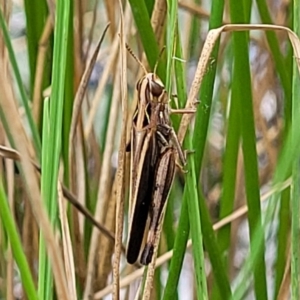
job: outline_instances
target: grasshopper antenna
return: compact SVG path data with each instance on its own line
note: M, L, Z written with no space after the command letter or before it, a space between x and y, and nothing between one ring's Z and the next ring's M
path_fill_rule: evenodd
M145 74L146 75L148 73L146 69L142 63L139 59L133 52L132 50L127 43L125 45L127 50L130 54L137 62L141 67Z
M161 58L163 53L166 48L166 46L164 46L161 50L158 57L157 61L154 67L153 73L156 74L156 69L157 71L158 64Z

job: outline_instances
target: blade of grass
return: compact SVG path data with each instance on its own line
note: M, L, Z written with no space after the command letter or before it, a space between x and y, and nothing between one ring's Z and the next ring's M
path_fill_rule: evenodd
M189 57L192 58L198 56L199 52L199 48L201 44L201 39L199 39L199 38L201 34L201 21L199 17L194 15L192 17L190 32L188 41L189 45L188 50L189 48ZM200 7L201 1L199 0L197 0L192 3L199 5Z
M188 173L186 177L186 182L188 193L188 207L190 226L192 241L193 245L192 247L193 253L196 282L197 299L208 299L207 285L206 281L205 266L203 246L203 239L202 235L200 210L197 189L196 172L195 167L194 156L190 155L188 158ZM187 134L187 145L188 149L193 149L192 139Z
M193 255L194 259L197 299L208 299L205 269L204 260L203 243L201 227L198 196L195 170L194 157L190 156L188 159L189 174L188 172L186 179L189 202L188 203L188 210L191 227L191 233L193 244ZM174 54L178 54L178 58L180 59L182 55L182 51L179 45L180 41L178 37L177 15L178 5L176 1L167 1L168 7L168 19L167 40L170 44L167 44L167 53L168 57L167 66L167 77L166 84L167 90L170 95L171 87L171 81L168 75L171 74ZM180 89L180 97L182 102L186 93L184 71L183 71L182 63L177 65L176 74L176 81ZM187 136L187 145L188 149L193 149L192 144L191 137Z
M199 177L202 161L207 133L209 120L214 78L215 78L216 64L206 72L201 88L201 104L197 111L197 112L193 142L194 148L198 150L194 153L197 173L197 183ZM170 272L165 290L164 299L168 299L174 295L178 282L186 244L188 236L189 226L189 221L187 215L187 201L191 198L188 198L186 188L184 191L182 207L174 248L174 259L171 260ZM225 298L231 294L230 289L230 285L223 266L211 223L204 198L200 194L200 203L201 221L204 238L204 242L207 250L210 256L217 282L223 295ZM214 1L212 4L212 13L210 21L210 27L216 27L221 24L224 5L224 1ZM217 60L218 45L213 49L212 59ZM177 83L178 97L180 102L181 89L180 84ZM180 53L176 52L176 56L181 57ZM178 62L178 66L182 65Z
M239 283L233 295L232 299L237 300L241 300L245 299L246 295L249 290L251 283L252 285L252 279L251 281L253 270L259 267L258 262L261 255L264 245L264 238L265 234L263 230L261 230L261 226L258 222L253 230L253 236L251 241L252 245L251 246L251 250L250 254L243 264L242 268L240 271L239 275L236 279ZM266 210L263 225L265 228L269 225L271 221L274 217L274 213L277 207L278 199L278 193L274 194L269 201L268 209ZM260 298L263 299L269 299L267 298ZM258 299L257 295L255 299Z
M14 51L12 46L7 27L3 14L0 8L0 25L8 52L10 61L16 80L18 89L20 93L22 103L24 107L27 119L28 119L29 125L31 131L36 152L37 157L39 161L41 149L41 143L37 128L34 122L31 110L29 106L29 102L25 91L20 73L17 63Z
M42 206L40 192L36 170L31 161L31 156L29 153L28 137L26 136L19 112L15 104L15 99L12 90L11 82L4 72L0 72L0 88L1 92L0 103L1 119L5 126L10 143L19 153L22 153L21 163L19 168L30 203L36 219L47 244L47 251L52 263L55 276L56 289L59 299L67 299L67 293L65 275L62 266L62 259L60 253L58 244L55 239L53 230L50 226L50 222L43 205Z
M292 299L300 299L300 244L299 240L300 220L300 206L299 202L300 196L300 190L299 185L300 179L299 170L300 172L299 161L300 161L299 150L293 158L294 160L292 170L292 177L293 181L291 198L292 212L291 245L291 295ZM292 140L293 146L297 146L297 138L299 135L299 128L298 121L300 110L300 102L299 104L300 90L299 88L300 84L300 77L295 60L293 64L292 97ZM299 38L300 30L300 26L298 17L300 12L300 6L297 1L293 1L294 30Z
M74 43L73 34L73 18L69 18L68 35L67 49L66 68L64 96L63 114L62 145L62 155L64 163L64 181L68 187L69 183L69 174L70 170L69 161L69 137L72 115L74 96L74 80L75 76L74 69L74 54L73 47ZM72 0L70 3L70 15L73 16L73 7L74 5Z
M47 208L52 223L54 226L58 219L57 194L57 185L58 177L59 159L61 148L62 124L62 120L64 95L67 53L67 48L70 5L70 1L58 1L55 24L54 45L53 67L52 78L52 90L49 113L49 119L44 125L43 151L42 178L41 176L42 186L41 191L43 200ZM40 254L44 258L40 261L39 284L38 282L41 299L52 299L52 277L50 271L50 265L48 260L44 251L43 243L41 243ZM47 109L44 114L48 114Z
M177 232L175 239L173 251L173 255L172 257L167 281L162 300L173 299L177 294L177 289L183 262L184 256L186 249L186 245L188 240L190 228L189 224L188 215L187 197L183 197L183 199L181 208L181 212L178 225Z
M39 41L42 34L47 17L48 14L47 3L46 1L34 0L25 0L24 2L26 17L26 33L28 53L29 60L30 78L30 91L32 96L34 83L36 69L38 49L39 47Z
M239 113L238 106L236 101L231 101L226 142L224 158L223 173L223 183L222 194L220 200L220 212L219 217L221 219L233 212L234 206L237 167L238 155L239 144L240 138L240 127L235 125L239 123ZM231 224L229 224L219 230L218 235L218 240L221 252L224 260L224 264L227 270L228 262L228 255L224 254L227 253L230 246L231 238ZM217 295L222 299L222 292Z
M167 56L166 77L166 89L169 95L171 95L171 78L173 63L173 57L175 53L176 49L176 43L179 42L176 38L177 36L177 17L178 5L177 1L173 1L167 0L167 38L166 43L167 47L166 48Z
M290 100L292 95L290 74L290 70L288 69L283 56L281 53L280 46L278 40L274 31L266 31L266 36L269 44L269 48L273 56L274 62L275 62L276 70L278 73L281 81L285 96L286 101L285 104L285 117L291 120L291 105ZM269 24L273 24L272 19L269 12L268 5L265 0L256 1L257 6L260 16L262 23Z
M278 246L275 268L276 279L275 280L275 290L273 300L278 299L278 294L281 286L285 271L286 265L287 252L287 248L289 244L290 226L290 196L291 188L289 187L282 192L280 200L280 209L278 217L278 221L279 221L277 237L278 242Z
M53 295L52 284L53 286L53 281L49 264L47 257L45 242L42 236L40 234L39 255L39 274L42 274L44 276L39 276L38 281L38 287L39 297L42 299L52 299ZM43 123L43 131L42 135L43 141L43 145L47 145L51 144L49 131L50 123L49 108L50 104L49 102L49 98L46 98L44 102ZM49 210L50 204L48 198L44 196L43 192L45 189L47 177L42 175L41 178L41 194L44 199L49 214ZM45 166L49 164L48 158L47 147L42 147L42 166Z
M292 299L299 299L300 297L300 266L299 260L300 258L300 247L299 236L300 224L299 220L300 210L299 200L300 196L299 182L300 178L299 173L299 163L295 163L293 170L293 180L296 184L292 190L292 198L291 196L292 204L292 226L291 230L292 238L292 247L291 251L292 255L291 264L291 291ZM299 162L299 157L298 160Z
M19 269L22 281L22 284L27 295L28 299L38 299L38 298L34 283L27 260L25 254L23 250L22 245L14 219L8 205L8 201L3 188L2 181L0 184L0 210L1 222L4 226L8 236L14 257Z
M210 56L211 60L215 62L206 72L201 85L200 96L200 104L197 111L193 141L196 150L195 154L196 169L198 172L198 178L200 177L200 173L204 152L208 131L214 84L218 56L219 44L219 40L214 47ZM204 236L204 243L209 255L216 284L218 287L220 295L225 299L229 299L231 295L231 290L229 281L222 260L222 256L217 243L210 219L209 214L204 197L200 194L200 208L203 234ZM224 6L224 1L222 0L217 1L213 1L212 4L209 26L210 29L215 28L221 25L222 21Z
M258 231L263 232L261 218L260 197L256 145L256 140L252 101L252 96L248 49L249 35L246 31L240 33L233 33L234 61L232 96L232 101L237 101L239 109L242 139L242 145L245 173L245 185L248 208L248 215L250 235L250 248L253 253L257 246L254 243L254 234L256 227ZM257 299L267 299L267 289L265 263L264 257L265 253L264 240L262 243L261 250L257 258L257 264L253 271L254 275L254 286L255 294ZM245 22L246 13L242 2L230 1L230 10L231 18L234 23L241 23ZM242 84L240 79L243 78Z
M145 2L149 16L151 16L153 10L154 4L155 1L153 0L145 0Z

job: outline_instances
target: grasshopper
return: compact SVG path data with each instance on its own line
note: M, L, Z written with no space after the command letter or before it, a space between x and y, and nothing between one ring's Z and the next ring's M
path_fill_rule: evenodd
M133 116L131 134L131 142L130 147L131 155L130 198L131 210L132 214L129 231L129 236L126 255L128 263L132 264L137 261L140 251L145 231L148 215L150 216L150 223L146 245L141 256L141 263L145 265L149 264L152 260L154 249L154 243L161 220L164 207L174 178L176 161L175 157L176 151L183 167L186 163L185 156L169 118L170 111L168 102L169 98L162 82L155 73L155 67L153 73L147 73L145 69L140 62L128 48L128 50L140 64L143 67L145 74L138 82L136 87L138 94L138 100L136 109ZM180 110L179 113L195 113L194 109L189 110Z

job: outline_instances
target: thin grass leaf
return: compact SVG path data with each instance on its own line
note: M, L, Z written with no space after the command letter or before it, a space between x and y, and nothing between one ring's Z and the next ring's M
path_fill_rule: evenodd
M77 296L75 284L76 280L75 279L75 272L74 257L71 240L70 231L67 215L67 204L64 199L62 183L58 183L58 200L59 214L61 226L62 240L62 245L65 268L66 275L68 287L68 291L71 299L77 300Z
M227 216L232 212L234 208L234 204L236 184L236 176L237 170L238 154L240 135L240 127L235 125L238 124L239 116L239 112L238 107L236 101L232 101L230 107L230 112L228 122L228 131L226 141L225 151L224 156L224 163L223 167L224 171L223 176L223 182L222 193L220 201L220 212L219 216L221 219ZM228 270L229 263L228 258L228 251L230 246L231 238L231 224L228 225L220 229L218 233L218 241L224 264L226 270ZM214 290L214 296L217 299L222 299L224 291L219 288L218 291ZM229 294L227 295L228 299L231 293L229 288Z
M196 290L198 299L208 299L207 285L206 281L205 266L203 246L203 242L200 213L199 200L197 192L196 170L195 169L194 157L191 154L188 158L188 173L186 177L186 183L188 191L188 199L191 199L188 202L188 208L190 224L190 228L193 246L193 255L195 267L196 282L197 286ZM188 149L193 149L191 138L187 135L187 144Z
M269 44L269 48L273 56L274 62L275 60L276 69L280 77L285 96L288 102L285 106L285 118L290 119L291 115L290 116L291 109L290 104L290 100L292 95L291 84L291 80L289 74L289 70L286 66L283 56L281 52L280 47L278 40L274 31L267 31L266 36ZM256 1L257 7L263 24L273 24L272 19L269 12L268 5L265 0Z
M69 183L69 173L73 171L70 169L69 160L69 136L71 124L74 98L74 88L75 82L74 78L76 78L75 74L74 59L74 42L73 19L74 18L70 17L68 27L68 35L66 61L65 81L64 94L63 114L62 133L62 143L61 147L62 151L62 156L64 163L64 181L68 187ZM70 0L70 16L73 16L74 12L74 2Z
M294 160L292 170L292 177L293 181L291 197L292 212L291 215L292 219L291 230L291 250L292 254L291 261L291 295L292 299L300 299L300 244L299 240L300 220L300 206L299 202L300 196L300 189L299 185L300 179L299 171L300 171L299 165L300 159L299 150L293 158ZM293 145L297 146L297 140L299 136L299 125L300 102L299 104L300 91L299 86L300 86L299 63L299 58L297 55L297 61L294 60L293 68L292 93L292 106L293 110L292 119L292 141ZM298 17L296 17L300 12L300 6L298 2L294 1L294 30L299 38L300 32L300 25ZM298 69L296 63L298 61Z
M200 37L202 28L201 19L194 15L192 17L191 23L191 27L189 31L190 32L188 41L189 45L188 50L189 48L189 56L190 58L194 58L198 56L199 50L201 43L200 44L201 39L198 37ZM215 4L212 2L211 6L218 7L222 8L222 4L221 6L220 3ZM201 0L197 0L193 3L196 4L201 5ZM212 17L213 13L213 11L211 11L210 19Z
M258 172L258 162L256 150L256 139L252 101L252 92L248 51L248 45L249 41L247 33L233 33L234 61L232 95L232 102L236 101L238 106L240 117L242 144L245 173L245 185L248 208L248 216L250 236L250 246L252 253L256 247L253 241L254 237L254 229L263 232L263 228L261 222L261 214L259 185ZM265 261L265 251L264 242L262 241L260 254L257 258L257 265L254 269L254 284L255 294L257 299L267 299L267 287ZM236 3L231 0L230 7L231 20L235 23L239 23L247 22L247 14L242 2ZM240 81L243 77L242 85Z
M23 250L22 245L15 222L12 214L9 208L8 203L7 197L6 197L2 183L0 183L0 208L1 206L0 212L1 220L7 233L14 257L19 269L23 286L26 293L28 299L39 299L36 290L34 283L27 260L25 254Z
M212 104L213 90L218 56L219 44L219 40L214 47L210 56L211 61L215 61L206 72L201 85L200 96L200 103L197 112L193 142L195 149L197 149L195 156L196 170L201 170L204 152L208 131L209 121ZM201 217L203 224L204 242L211 261L215 278L215 285L218 287L219 295L225 298L230 298L231 292L229 280L226 274L226 270L221 260L222 256L222 252L218 250L216 240L209 220L209 216L204 197L200 197L201 212L202 216ZM222 24L224 1L220 0L212 3L210 20L209 23L209 28L216 28ZM213 293L216 298L216 289L213 287ZM224 203L221 199L221 211ZM234 144L228 142L228 145L234 146ZM234 171L234 165L229 169ZM200 174L199 172L198 177L199 179Z
M48 211L53 226L58 222L57 191L59 160L61 148L62 126L62 121L64 97L65 81L67 54L67 49L70 1L58 1L55 25L54 46L52 81L52 91L49 112L45 111L49 115L49 119L45 124L43 144L42 185L42 196ZM39 291L42 299L52 299L52 277L50 269L50 264L45 254L45 250L42 242L40 250L41 259L40 262L39 283ZM47 119L45 114L45 119Z
M35 1L29 0L25 0L24 4L26 16L26 32L28 52L29 61L30 77L30 90L32 95L34 87L34 81L37 63L37 57L39 45L40 38L42 34L47 17L48 13L47 1L33 0Z
M168 277L163 296L162 300L173 299L176 295L181 271L183 263L184 255L186 250L186 246L189 235L190 227L189 225L187 197L183 197L183 198L178 226L173 249L173 254L170 265L169 269L169 273Z
M116 201L115 236L114 252L113 271L113 283L114 288L113 293L113 299L119 299L120 283L120 264L121 256L122 240L124 217L124 211L125 203L124 199L125 191L125 178L126 174L125 170L126 166L126 144L127 122L128 105L127 104L127 72L126 68L127 64L127 59L126 55L127 53L125 43L124 20L122 1L119 1L120 13L120 61L121 67L120 78L121 76L120 84L121 88L122 108L121 139L119 148L118 153L118 160L117 181Z
M50 300L53 296L53 291L51 287L53 283L52 275L51 275L49 263L47 256L45 242L41 234L40 236L39 253L39 274L43 274L43 276L39 276L38 286L39 297L44 300L47 296ZM50 131L50 111L49 106L50 108L49 97L44 102L43 125L43 131L42 136L43 140L43 144L46 145L51 143L50 138L49 129ZM48 209L48 214L50 205L48 197L45 196L48 194L43 194L44 190L47 185L48 176L41 175L41 194L44 199L45 204ZM42 147L42 166L45 166L49 164L49 157L47 151L47 147Z
M280 208L279 212L278 217L279 226L277 236L278 241L276 262L275 267L275 272L276 276L275 283L275 290L273 299L281 299L278 296L284 275L286 267L287 249L289 244L290 226L290 198L291 188L289 187L282 192L280 200Z
M168 20L169 18L168 24L172 24L168 28L167 39L168 43L167 48L168 58L167 67L168 69L167 74L171 73L171 68L174 59L175 67L177 94L180 103L185 102L186 92L184 70L182 63L176 59L182 57L181 46L177 25L177 3L175 6L172 1L168 1ZM187 202L182 201L181 215L177 231L174 248L177 250L181 249L175 253L178 255L172 258L168 278L163 297L166 299L174 298L177 294L177 288L185 251L185 247L189 234L189 226L187 206ZM176 129L178 126L179 120L172 115L173 124ZM170 79L167 78L167 82L170 86ZM182 213L185 209L185 214ZM174 56L174 50L176 51ZM170 87L169 88L169 94L170 92Z
M251 242L252 244L251 249L251 253L244 263L237 279L238 285L233 295L232 299L236 300L240 300L245 299L247 293L252 283L251 276L254 269L257 268L257 262L262 253L264 254L263 248L264 246L264 231L260 229L261 225L260 224L251 230L253 230L253 236ZM263 226L266 227L273 218L276 207L276 203L278 198L278 194L271 197L270 202L271 203L268 207L267 211L265 212L265 216ZM268 299L267 297L263 299Z
M25 91L20 72L17 63L15 55L8 32L6 23L1 8L0 10L0 25L3 35L4 40L8 51L10 61L16 80L18 89L20 93L22 103L25 110L26 116L28 120L30 129L31 131L35 148L37 156L39 160L41 149L41 143L37 128L34 122L30 107L29 106L29 101Z
M167 12L168 16L167 21L168 19L167 25L168 23L167 30L167 41L166 39L167 45L166 50L167 54L166 79L166 89L169 95L171 95L171 76L173 64L173 57L175 53L176 49L176 43L181 41L177 41L176 36L177 38L177 15L178 5L177 1L172 1L168 0L167 3L167 8L168 6Z
M30 201L31 208L43 234L47 243L47 252L52 262L52 266L53 274L55 274L55 279L57 294L60 299L66 299L67 297L65 277L62 268L62 260L58 246L55 240L53 231L50 226L50 222L42 204L41 206L40 192L38 182L38 177L34 167L32 164L29 152L28 138L27 138L19 113L15 104L11 86L7 76L4 76L4 72L0 72L0 88L2 95L0 98L1 116L2 122L8 126L8 130L7 135L10 140L10 144L20 153L22 153L22 157L19 169L26 188L26 193ZM10 121L14 119L14 123Z

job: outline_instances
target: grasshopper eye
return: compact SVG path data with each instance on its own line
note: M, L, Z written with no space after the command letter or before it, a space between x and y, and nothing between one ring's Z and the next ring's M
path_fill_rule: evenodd
M162 95L164 91L164 86L160 84L161 83L155 81L151 81L150 86L151 84L151 94L152 92L153 96L158 97Z

